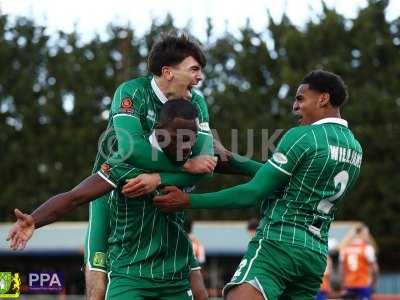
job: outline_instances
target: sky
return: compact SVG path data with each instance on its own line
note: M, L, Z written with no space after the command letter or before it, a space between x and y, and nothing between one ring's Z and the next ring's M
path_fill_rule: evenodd
M180 28L186 26L191 19L190 32L202 41L206 36L206 18L211 17L214 27L214 34L222 34L226 30L234 34L245 24L248 17L251 25L256 31L263 31L267 25L267 10L275 20L279 20L285 11L293 23L301 27L308 19L317 20L322 8L321 0L247 0L243 1L227 0L199 0L195 1L167 0L72 0L65 1L49 0L0 0L0 9L2 14L25 16L33 18L38 24L46 25L51 33L60 29L69 33L75 29L85 37L90 39L96 32L103 36L106 31L106 26L112 22L121 25L130 24L140 36L147 32L153 18L162 20L168 12L174 17L175 25ZM328 7L334 8L341 14L349 18L355 17L359 9L367 5L367 0L324 0ZM387 12L387 18L391 20L400 16L400 0L391 0Z

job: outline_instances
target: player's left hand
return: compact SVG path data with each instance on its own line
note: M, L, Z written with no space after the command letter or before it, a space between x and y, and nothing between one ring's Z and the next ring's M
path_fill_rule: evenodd
M8 241L10 241L10 248L15 251L16 250L23 250L29 240L32 236L35 228L35 224L32 216L24 213L17 209L14 210L17 220L13 226L12 226L6 239Z
M122 193L127 197L133 198L134 197L138 197L152 192L156 190L159 185L160 185L161 181L160 175L157 173L152 173L150 174L142 174L132 179L128 179L122 189Z
M189 195L183 192L178 188L174 186L167 186L161 190L162 195L154 197L153 200L154 204L161 209L161 211L168 213L173 212L182 208L189 208L190 206L189 199Z

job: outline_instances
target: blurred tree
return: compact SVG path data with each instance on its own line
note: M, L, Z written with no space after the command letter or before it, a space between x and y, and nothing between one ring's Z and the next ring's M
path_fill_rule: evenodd
M266 147L268 139L274 140L282 134L280 130L292 127L291 105L298 83L306 73L315 68L323 68L340 74L349 86L350 98L342 112L364 148L363 170L358 184L345 200L338 212L338 220L361 220L368 224L387 257L400 259L395 252L400 246L397 234L400 230L398 219L400 186L399 159L400 114L400 18L389 22L384 18L388 1L370 0L354 19L347 19L325 5L320 16L298 28L284 15L279 22L266 15L266 29L261 32L254 31L248 22L237 36L227 32L219 36L214 35L212 22L207 20L207 38L203 45L207 53L206 78L200 87L208 102L212 126L225 145L259 160L265 159L272 149ZM13 220L12 208L17 207L28 211L48 197L71 187L89 174L96 153L98 138L104 130L114 90L122 81L148 73L146 59L152 45L162 32L177 30L170 14L162 21L154 19L149 31L142 36L137 36L131 27L109 25L107 41L97 36L85 44L77 33L68 34L61 32L54 36L48 36L46 29L25 18L19 18L14 21L3 15L0 20L0 152L2 165L0 199L0 221ZM189 212L199 219L243 219L257 214L257 209L216 211L204 210ZM199 186L200 191L211 191L242 182L247 179L241 177L217 175L206 183ZM82 220L87 219L87 210L86 206L69 217ZM251 130L249 144L247 130Z

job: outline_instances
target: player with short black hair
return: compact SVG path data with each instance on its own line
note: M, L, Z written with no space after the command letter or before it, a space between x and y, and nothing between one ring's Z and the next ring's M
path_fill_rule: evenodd
M263 216L255 236L250 242L246 253L231 281L223 290L227 300L251 299L256 300L267 299L271 300L284 299L313 299L318 292L326 266L328 232L339 202L354 185L359 175L362 159L362 148L348 127L348 123L340 116L340 105L344 103L347 93L343 92L343 81L335 74L325 71L317 70L307 75L299 85L293 107L294 113L299 116L300 126L292 128L284 135L272 156L256 173L250 182L217 192L202 194L186 194L175 187L167 187L162 190L166 194L154 197L154 201L163 211L172 211L178 208L236 208L252 206L262 201Z

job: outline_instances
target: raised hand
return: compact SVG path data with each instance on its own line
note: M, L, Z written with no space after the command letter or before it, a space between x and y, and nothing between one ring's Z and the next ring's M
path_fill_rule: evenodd
M159 173L153 173L151 174L142 174L132 179L128 179L122 189L122 193L127 197L138 197L152 192L156 190L156 188L160 185L161 181Z
M16 208L14 211L17 220L10 230L6 240L10 242L10 248L15 251L16 250L23 250L29 240L32 236L35 228L35 224L33 219L31 215L25 214Z
M217 157L206 155L201 155L194 158L188 160L183 166L184 169L188 172L193 174L197 174L210 173L213 171L216 166L217 162Z

